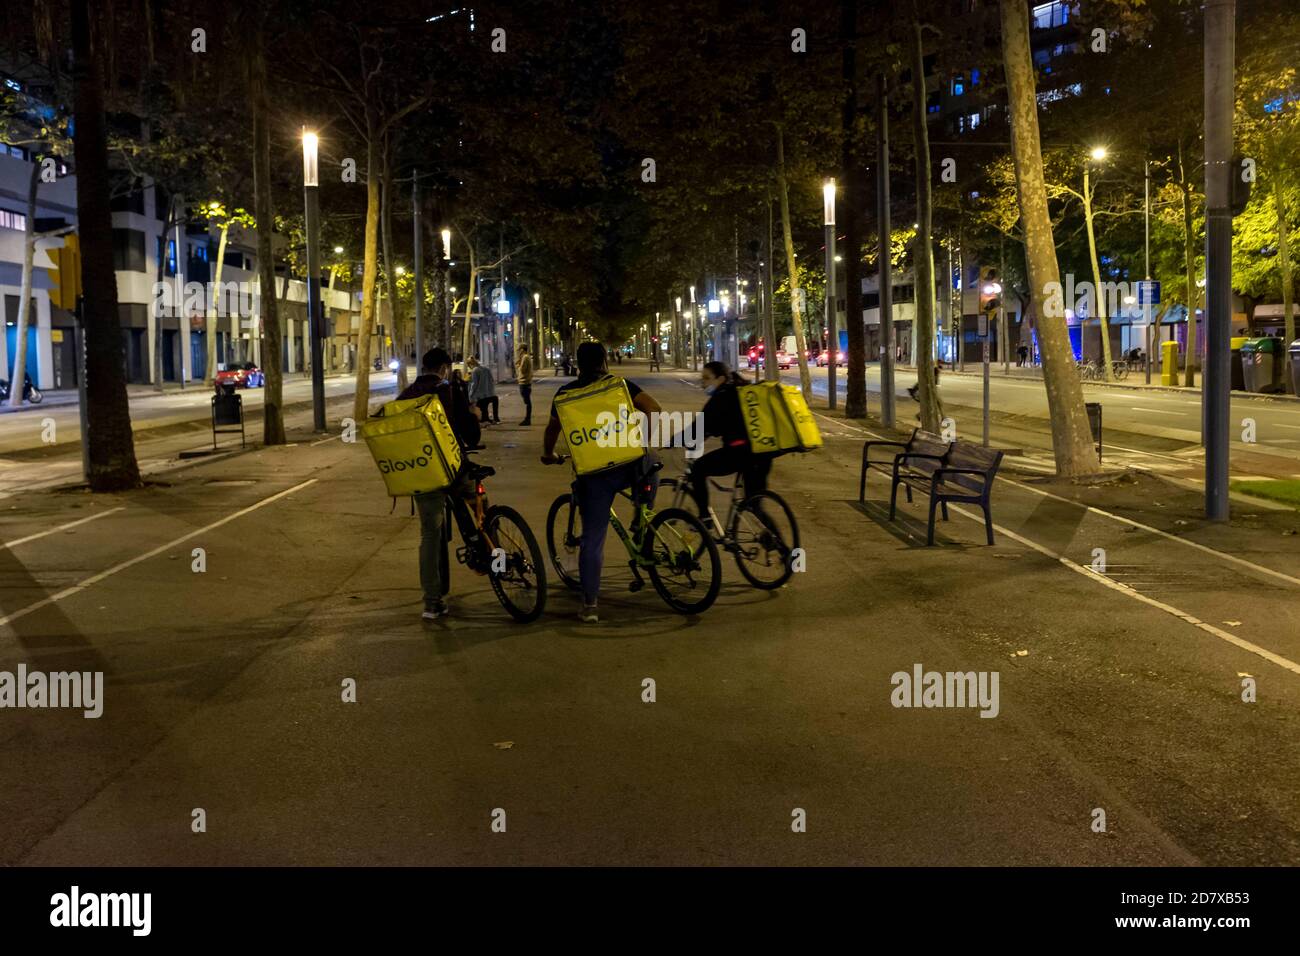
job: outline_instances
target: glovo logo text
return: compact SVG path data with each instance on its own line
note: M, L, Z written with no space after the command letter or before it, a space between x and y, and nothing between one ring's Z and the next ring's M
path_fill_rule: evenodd
M744 395L744 413L746 426L752 442L762 445L774 446L776 442L774 436L764 434L761 417L761 398L756 391L745 390Z
M382 474L386 474L428 467L435 452L431 445L425 444L422 449L423 454L417 457L402 459L379 459L378 464Z

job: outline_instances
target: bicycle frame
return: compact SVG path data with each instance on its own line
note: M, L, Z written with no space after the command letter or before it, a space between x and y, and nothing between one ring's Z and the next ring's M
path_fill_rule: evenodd
M731 487L731 495L728 504L726 522L721 522L712 504L708 508L708 514L700 517L702 521L712 522L714 531L719 538L724 538L737 509L744 498L742 494L743 478L738 472ZM673 507L683 507L685 498L694 480L685 475L678 482L676 495L673 500ZM713 487L720 491L727 490L715 481ZM709 477L704 477L703 481L711 481Z

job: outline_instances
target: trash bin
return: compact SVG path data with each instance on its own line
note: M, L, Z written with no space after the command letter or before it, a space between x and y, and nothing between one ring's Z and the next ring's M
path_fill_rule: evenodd
M1291 343L1289 349L1291 382L1292 386L1292 394L1300 396L1300 338Z
M1274 337L1248 339L1241 347L1244 390L1249 392L1266 393L1279 391L1281 383L1281 341Z
M1241 347L1247 341L1247 337L1232 337L1230 341L1230 389L1238 391L1244 390L1243 367L1241 353Z

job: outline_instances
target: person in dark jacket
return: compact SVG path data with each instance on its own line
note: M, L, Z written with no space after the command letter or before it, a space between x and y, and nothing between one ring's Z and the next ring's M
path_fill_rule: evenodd
M422 620L433 621L449 613L445 598L449 588L449 572L444 536L444 528L448 495L457 492L455 484L451 489L412 495L420 519L421 533L419 552L419 567L424 606ZM431 395L437 397L443 406L452 429L463 451L477 446L479 437L477 420L470 410L467 396L463 395L463 383L458 390L448 378L451 370L451 357L443 348L433 348L423 356L420 375L398 395L398 401Z
M707 519L709 503L709 478L741 473L746 497L766 490L772 460L770 455L756 455L751 451L736 386L749 384L720 361L712 361L705 364L701 373L701 384L709 397L703 409L703 437L719 437L723 446L701 456L690 465L691 487L701 517Z

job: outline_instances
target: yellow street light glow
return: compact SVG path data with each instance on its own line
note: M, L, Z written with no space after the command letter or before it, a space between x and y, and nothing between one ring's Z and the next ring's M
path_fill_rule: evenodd
M444 258L451 259L451 231L448 227L441 230L441 235L443 246Z
M332 251L336 254L341 254L345 251L343 246L335 246Z
M303 153L304 185L308 187L315 187L319 186L318 173L318 138L316 133L309 131L304 126L302 134Z
M1092 148L1090 155L1093 160L1099 161L1105 159L1107 155L1107 150L1103 147L1098 147Z
M835 206L836 186L835 179L831 178L826 180L823 186L824 210L824 225L835 225Z

